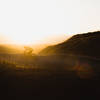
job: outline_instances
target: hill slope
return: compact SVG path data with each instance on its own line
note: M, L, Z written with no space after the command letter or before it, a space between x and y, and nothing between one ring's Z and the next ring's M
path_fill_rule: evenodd
M0 43L0 54L11 54L22 53L22 48L17 46L18 45L1 45Z
M72 54L77 55L90 56L100 58L100 31L95 31L97 32L91 32L82 34L78 34L71 37L71 38L60 44L52 46L50 46L41 51L39 54L45 55L56 54Z

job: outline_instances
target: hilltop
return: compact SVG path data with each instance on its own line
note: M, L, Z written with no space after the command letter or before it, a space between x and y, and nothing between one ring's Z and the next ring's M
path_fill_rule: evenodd
M91 32L80 34L75 35L70 38L62 43L56 45L50 46L42 50L39 54L42 55L49 55L62 54L66 54L79 55L86 56L90 56L98 58L100 58L100 31L95 31L97 32Z

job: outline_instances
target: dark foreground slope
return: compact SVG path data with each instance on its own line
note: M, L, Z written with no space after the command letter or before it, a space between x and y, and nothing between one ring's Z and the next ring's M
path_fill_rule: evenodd
M89 100L94 98L94 100L98 100L99 99L100 91L99 92L100 88L100 61L95 60L87 59L82 58L78 60L79 59L75 57L61 58L60 58L52 56L48 58L52 59L52 60L46 59L49 57L39 57L36 62L36 66L29 68L28 68L27 64L26 67L19 66L3 61L0 62L0 99L3 100L82 100L82 99L86 100L88 99ZM63 60L58 62L56 61L61 60L61 59ZM55 62L53 59L56 59Z
M52 46L50 46L41 51L40 54L44 55L57 54L72 54L76 55L89 56L100 58L100 31L96 31L98 32L90 32L88 33L75 35L66 41L60 44Z

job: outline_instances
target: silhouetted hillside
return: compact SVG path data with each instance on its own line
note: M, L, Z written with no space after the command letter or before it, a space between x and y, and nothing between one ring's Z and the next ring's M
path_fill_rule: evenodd
M100 31L95 31L97 32L91 32L82 34L78 34L71 37L71 38L64 42L60 44L52 46L50 46L41 51L40 54L44 55L57 54L69 54L88 56L96 57L100 58Z

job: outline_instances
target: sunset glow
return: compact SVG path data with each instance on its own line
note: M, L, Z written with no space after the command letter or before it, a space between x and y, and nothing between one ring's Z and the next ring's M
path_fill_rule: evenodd
M99 30L100 26L100 16L99 11L100 9L99 2L100 4L99 0L75 0L0 0L0 35L2 35L8 38L6 42L5 39L2 39L2 43L7 43L26 44L35 44L40 43L38 44L45 43L49 43L45 41L50 41L57 41L57 42L59 41L55 39L57 38L52 39L50 38L54 36L58 38L59 37L65 37L67 38L59 38L59 40L64 40L68 38L66 37L77 33L86 32L90 31Z

